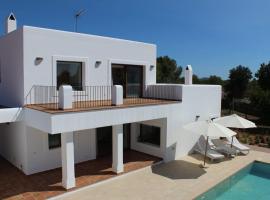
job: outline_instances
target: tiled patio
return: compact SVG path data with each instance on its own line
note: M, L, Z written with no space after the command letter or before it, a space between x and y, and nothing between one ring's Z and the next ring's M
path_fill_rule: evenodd
M119 200L145 200L143 199L152 200L190 200L195 198L199 195L203 193L228 177L232 175L244 167L256 160L263 162L270 163L270 154L262 151L256 151L252 150L247 156L238 156L232 159L226 159L225 161L214 163L207 161L207 168L204 169L200 167L202 163L203 156L196 154L184 157L178 160L158 165L141 170L119 179L114 180L113 182L105 183L92 187L87 187L79 191L78 191L54 198L54 200L72 200L76 199L85 200L98 200L102 199Z
M28 176L24 175L24 174L1 157L0 158L0 199L21 199L25 200L44 199L66 192L61 186L61 168L56 169L32 175ZM103 157L96 160L84 162L76 165L75 169L76 179L76 184L78 188L117 176L116 174L112 172L111 165L111 157ZM160 159L152 156L134 151L125 151L124 156L124 167L125 173L151 165L155 162L161 161Z

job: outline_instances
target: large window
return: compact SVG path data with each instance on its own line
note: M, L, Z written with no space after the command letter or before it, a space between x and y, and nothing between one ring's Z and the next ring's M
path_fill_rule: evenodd
M151 144L156 146L160 146L160 128L158 127L152 126L141 124L140 125L140 134L138 140L139 142Z
M48 134L48 143L49 149L53 149L61 147L61 134L57 134L51 135L53 134Z
M74 90L82 90L82 62L77 62L61 61L57 61L57 88L60 89L58 88L62 85L70 85L72 86Z

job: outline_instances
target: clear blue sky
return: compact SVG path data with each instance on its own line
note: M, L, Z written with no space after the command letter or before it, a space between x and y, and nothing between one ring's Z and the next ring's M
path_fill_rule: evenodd
M177 60L178 64L184 66L191 63L195 73L201 77L208 76L214 74L227 78L229 69L239 64L249 66L254 73L261 63L270 61L270 0L41 0L1 0L0 9L0 20L4 21L4 17L11 11L15 12L19 25L25 25L52 28L70 31L74 31L74 14L76 10L83 8L88 10L81 18L78 23L78 31L86 33L101 35L153 43L157 44L158 48L158 55L168 55ZM3 33L3 26L0 26L0 32Z

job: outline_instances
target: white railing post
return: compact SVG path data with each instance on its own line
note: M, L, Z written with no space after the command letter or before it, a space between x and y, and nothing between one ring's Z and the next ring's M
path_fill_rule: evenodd
M112 88L112 105L122 105L123 103L123 87L120 85L114 85Z
M71 109L73 108L72 103L73 105L73 91L72 86L68 85L61 85L59 88L59 102L58 100L59 105L59 109L65 110L66 109Z

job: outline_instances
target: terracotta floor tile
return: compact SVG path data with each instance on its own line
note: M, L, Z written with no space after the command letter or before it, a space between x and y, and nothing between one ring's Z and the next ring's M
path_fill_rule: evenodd
M26 176L19 170L4 159L0 156L0 199L15 200L36 200L45 199L66 192L66 190L62 188L61 183L61 168L56 169L32 175ZM112 170L111 165L112 161L111 156L107 156L109 157L104 157L91 161L84 162L76 165L75 169L76 181L76 188L78 188L117 176ZM124 167L125 173L141 168L151 165L155 162L160 161L160 158L156 157L130 150L131 151L125 151L124 156Z

